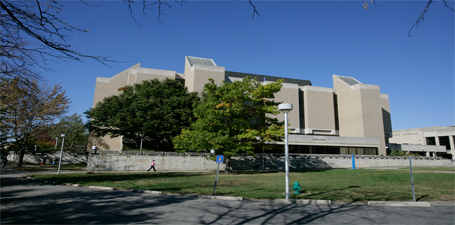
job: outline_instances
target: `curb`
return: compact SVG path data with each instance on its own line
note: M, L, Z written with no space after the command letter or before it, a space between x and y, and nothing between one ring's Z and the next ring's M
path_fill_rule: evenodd
M65 186L81 187L83 186L79 184L66 183L61 184Z
M303 199L297 199L296 202L296 204L308 204L325 205L330 205L332 204L331 200L319 200Z
M292 204L307 204L324 205L330 205L332 204L331 200L321 200L303 199L289 199L291 200L283 199L276 199L275 198L274 203Z
M44 181L45 184L55 184L53 185L59 184L57 182L49 181Z
M369 200L368 205L373 206L387 206L404 207L429 207L431 206L430 202L405 202L387 201L370 201Z
M118 190L114 187L110 187L96 186L90 186L88 187L93 189L108 190Z
M163 192L161 191L143 190L138 189L134 189L132 190L133 192L144 193L158 195L163 195Z
M202 199L206 199L223 200L229 200L240 201L244 200L244 197L240 197L226 196L220 196L204 195L199 195L198 198Z

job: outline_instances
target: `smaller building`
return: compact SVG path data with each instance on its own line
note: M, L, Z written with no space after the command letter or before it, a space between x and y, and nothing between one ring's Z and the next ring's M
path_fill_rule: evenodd
M395 150L399 150L417 153L428 156L441 156L447 158L455 159L455 126L436 126L434 127L416 128L412 129L394 130L393 135L389 140L389 145L387 143L388 151Z

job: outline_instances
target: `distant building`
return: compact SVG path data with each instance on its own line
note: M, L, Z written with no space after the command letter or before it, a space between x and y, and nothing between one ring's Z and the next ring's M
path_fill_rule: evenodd
M122 87L155 78L162 79L168 78L178 80L187 87L190 92L201 92L210 77L218 84L225 80L231 82L250 76L265 84L284 79L283 86L280 92L275 95L275 101L279 102L292 103L295 108L289 114L289 120L291 132L289 138L290 152L312 154L346 154L369 155L386 155L386 144L392 135L392 130L388 95L380 93L380 86L364 84L352 77L333 75L333 88L312 86L310 80L303 80L272 76L226 71L225 67L217 66L213 59L202 58L186 56L184 73L178 73L174 71L144 68L137 64L110 78L97 77L93 106L106 97L121 93ZM112 138L106 136L98 139L92 135L89 139L89 145L96 144L100 150L123 150L122 137ZM280 114L276 117L283 120L285 115Z
M400 150L409 152L414 153L418 153L422 155L429 156L441 156L447 158L455 159L455 144L454 146L455 138L455 126L437 126L433 127L417 128L412 129L394 130L393 133L393 138L390 138L388 146L389 150Z

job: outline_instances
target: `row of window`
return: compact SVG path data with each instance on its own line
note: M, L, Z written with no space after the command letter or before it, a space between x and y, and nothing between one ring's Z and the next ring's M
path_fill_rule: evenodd
M359 147L350 147L328 146L317 146L295 145L289 145L289 153L294 154L344 154L367 155L378 155L377 148ZM281 147L274 150L265 151L267 153L283 153L283 146L279 146ZM263 150L258 149L254 152L262 154Z
M439 140L439 145L442 146L446 146L446 150L451 150L450 141L450 136L441 136L437 137ZM436 137L426 137L426 145L436 145ZM455 142L455 137L453 136L451 136L453 140L454 144Z

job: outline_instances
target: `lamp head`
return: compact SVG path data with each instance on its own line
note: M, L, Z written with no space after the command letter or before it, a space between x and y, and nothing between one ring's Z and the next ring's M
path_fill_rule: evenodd
M283 112L286 113L291 112L289 111L293 110L293 105L290 103L283 103L279 105L278 104L278 109Z
M61 134L62 139L63 138L67 136L66 134Z

